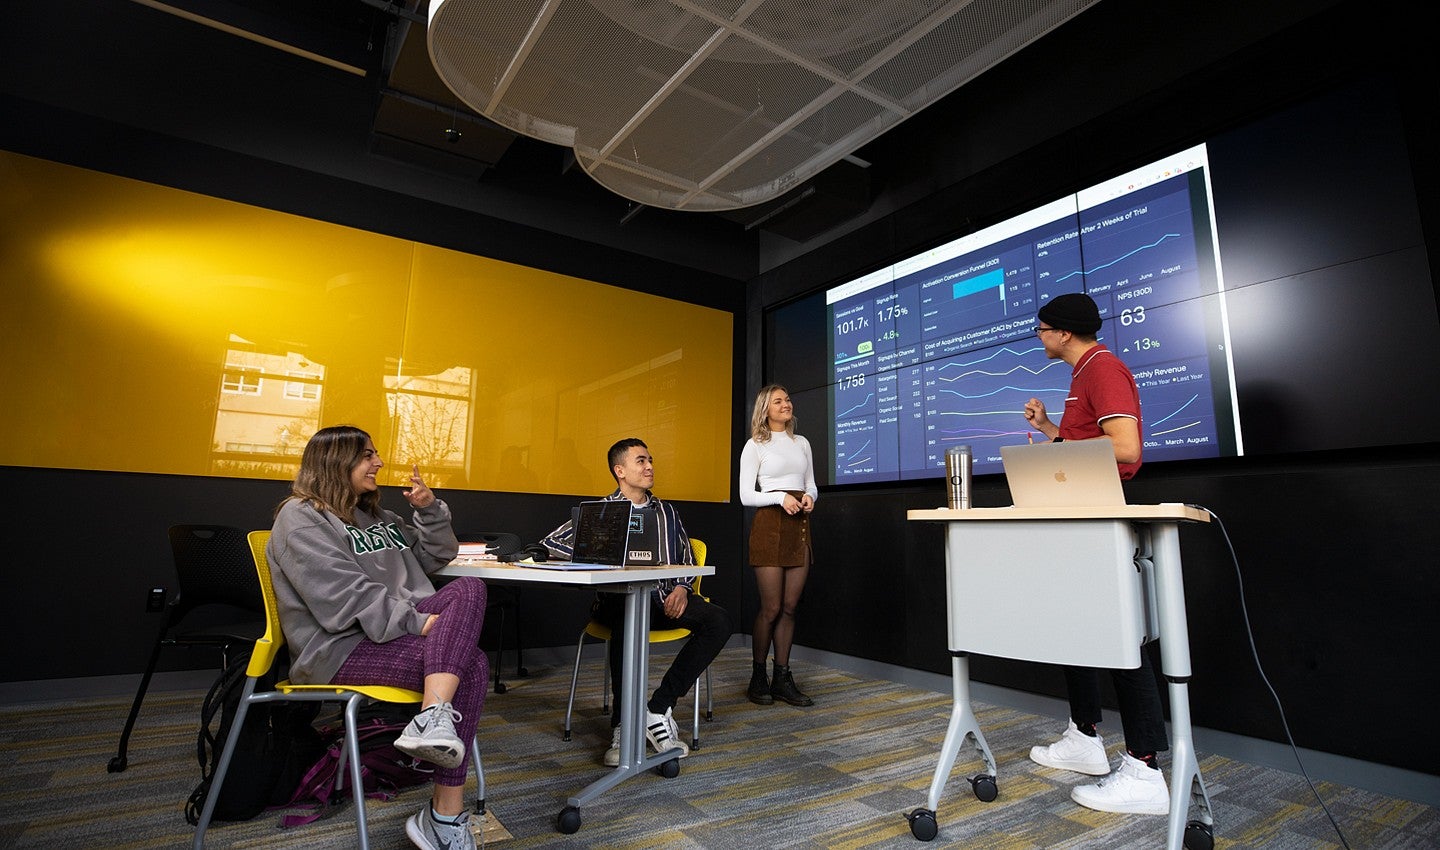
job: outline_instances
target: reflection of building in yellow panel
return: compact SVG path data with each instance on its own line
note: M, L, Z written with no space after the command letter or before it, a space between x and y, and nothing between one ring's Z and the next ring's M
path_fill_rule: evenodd
M326 368L297 353L269 354L253 350L244 339L232 335L221 376L213 432L211 474L234 476L292 477L306 442L320 426L322 390Z
M432 487L456 486L456 475L463 475L467 465L466 451L469 441L472 382L472 371L469 367L454 366L434 374L385 376L386 396L394 434L394 444L387 452L382 447L382 456L389 457L391 466L384 477L390 484L408 485L411 465L418 464Z

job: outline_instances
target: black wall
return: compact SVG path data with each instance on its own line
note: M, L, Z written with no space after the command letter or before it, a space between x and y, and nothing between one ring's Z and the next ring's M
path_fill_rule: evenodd
M1107 0L907 124L904 137L882 138L868 152L880 164L907 142L905 168L877 175L888 191L871 208L894 210L798 250L750 283L747 385L788 380L771 366L791 341L775 341L765 313L946 239L966 233L1144 161L1362 80L1379 86L1399 100L1434 289L1440 233L1440 188L1435 165L1440 79L1431 50L1403 26L1407 11L1398 4L1154 4ZM1252 657L1248 629L1298 745L1436 775L1440 745L1420 739L1440 687L1428 673L1440 636L1440 539L1433 508L1440 496L1440 445L1426 416L1409 424L1410 445L1309 452L1308 425L1279 410L1269 438L1265 456L1149 465L1126 488L1130 502L1189 502L1209 507L1222 519L1240 561L1238 575L1218 524L1185 526L1181 534L1194 675L1189 695L1196 725L1283 742L1279 713ZM941 484L931 481L906 486L825 488L814 515L818 553L796 630L800 644L941 673L947 672L942 528L904 520L906 510L941 505ZM1058 669L976 657L971 673L981 681L1057 696L1064 694ZM1305 357L1367 359L1363 346L1347 349L1347 326L1334 312L1304 338ZM978 506L1011 504L1002 476L978 481ZM1233 41L1223 56L1204 58L1194 44L1208 35ZM1434 346L1434 334L1403 334L1389 341L1400 349ZM1367 410L1367 415L1406 420L1402 409ZM1373 381L1404 381L1403 374L1378 369ZM1421 317L1418 326L1440 328L1440 316ZM1366 283L1384 292L1384 276Z

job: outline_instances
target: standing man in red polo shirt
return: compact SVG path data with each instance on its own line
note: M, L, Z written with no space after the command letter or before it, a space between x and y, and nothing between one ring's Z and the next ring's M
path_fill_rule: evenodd
M1169 749L1157 683L1148 653L1141 651L1141 666L1134 670L1111 670L1119 705L1126 747L1113 774L1102 739L1095 727L1102 720L1099 670L1091 668L1064 667L1072 719L1062 737L1052 745L1032 747L1030 758L1043 766L1107 777L1098 784L1073 787L1071 798L1089 808L1107 812L1168 815L1169 795L1164 777L1158 766L1157 752ZM1032 397L1025 406L1025 420L1053 441L1111 438L1121 479L1132 478L1141 465L1142 439L1139 392L1132 374L1121 360L1096 339L1102 323L1096 303L1086 294L1074 293L1054 297L1038 311L1036 331L1048 358L1064 360L1073 370L1060 426L1050 421L1043 403Z
M1051 440L1075 440L1108 437L1112 440L1121 479L1131 479L1140 468L1142 451L1140 405L1137 385L1128 367L1095 337L1102 324L1096 304L1087 294L1071 293L1052 298L1039 310L1036 331L1048 359L1061 359L1072 367L1071 384L1059 427L1049 420L1044 403L1032 397L1025 406L1025 419Z

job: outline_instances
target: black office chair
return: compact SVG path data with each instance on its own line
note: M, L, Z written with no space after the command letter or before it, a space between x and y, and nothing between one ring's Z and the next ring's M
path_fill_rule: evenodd
M205 525L176 525L169 528L169 538L178 581L178 593L165 609L162 622L120 739L117 754L109 761L108 771L112 773L126 770L128 743L163 646L217 646L221 653L220 669L227 667L231 646L249 647L265 632L264 601L244 530L227 526Z
M525 678L529 672L523 665L523 643L521 637L520 608L521 589L515 586L488 584L487 589L488 595L487 613L492 610L499 610L498 635L495 662L492 666L495 693L504 694L508 689L501 677L507 612L513 613L516 654L516 678ZM461 542L484 542L502 556L515 555L523 547L519 537L511 533L485 532L463 532L456 535Z

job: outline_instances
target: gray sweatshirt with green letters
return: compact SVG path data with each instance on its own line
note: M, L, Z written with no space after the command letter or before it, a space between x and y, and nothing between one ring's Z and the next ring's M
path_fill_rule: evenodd
M428 615L416 611L415 604L436 592L428 576L452 561L459 550L448 506L441 500L413 513L414 525L407 524L396 513L382 508L376 517L357 509L355 526L298 499L289 500L279 509L266 550L272 576L280 620L291 656L290 681L309 684L328 683L363 637L380 644L405 634L420 634Z

